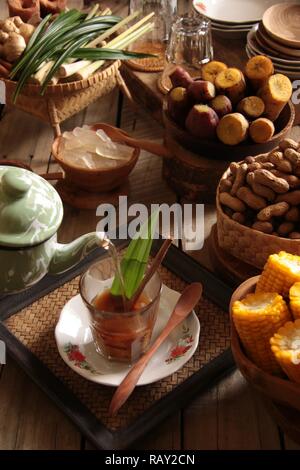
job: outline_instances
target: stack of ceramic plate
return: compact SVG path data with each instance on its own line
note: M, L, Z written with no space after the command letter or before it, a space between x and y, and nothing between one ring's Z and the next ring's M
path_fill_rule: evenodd
M292 79L296 79L300 78L300 3L282 3L273 6L266 11L261 22L253 27L247 37L247 43L246 50L249 57L260 54L268 56L272 59L276 72L285 74Z
M227 38L242 38L246 36L253 26L253 25L261 20L264 13L269 6L282 2L282 0L227 0L193 0L193 6L197 12L211 20L212 30L220 36Z

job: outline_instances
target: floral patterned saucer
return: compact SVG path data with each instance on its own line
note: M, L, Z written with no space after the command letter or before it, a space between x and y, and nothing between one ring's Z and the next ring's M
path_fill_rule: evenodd
M118 386L129 371L130 366L123 363L108 361L96 351L92 338L89 322L89 313L82 301L80 295L76 295L66 304L61 313L60 318L55 330L55 336L58 350L62 358L68 366L80 375L87 379L100 384L112 386ZM194 354L199 343L200 325L197 315L193 312L186 320L174 330L161 346L149 363L139 380L137 385L146 385L162 379L172 374L181 368ZM153 342L165 326L180 294L164 285L162 291L158 314L151 341Z

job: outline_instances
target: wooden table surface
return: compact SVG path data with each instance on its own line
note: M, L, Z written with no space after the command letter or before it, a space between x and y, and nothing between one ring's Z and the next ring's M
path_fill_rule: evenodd
M300 449L300 447L284 435L268 415L261 402L245 382L237 370L205 393L199 396L186 407L165 421L135 445L134 449L289 449ZM0 449L92 449L90 445L75 427L37 386L29 379L12 359L8 356L7 364L0 369ZM28 163L36 172L57 171L57 167L51 160L50 153L53 136L50 127L31 117L16 110L5 110L0 122L0 158L17 159ZM172 203L177 199L161 177L161 158L142 152L140 159L129 180L130 189L129 202L143 202L147 204L158 202ZM66 123L62 129L71 129L84 123L107 122L116 125L118 117L118 92L115 91ZM163 134L162 127L142 111L137 115L124 101L120 116L121 127L135 136L160 140ZM95 229L97 219L94 211L79 211L66 206L64 219L58 238L63 242L70 241L75 237ZM214 207L206 206L205 234L207 238L215 218ZM104 2L120 14L126 14L128 8L126 0ZM206 247L194 256L202 263L210 269ZM6 17L5 1L0 6L0 17ZM189 1L179 1L181 12L188 7ZM80 6L82 0L71 0L72 5Z

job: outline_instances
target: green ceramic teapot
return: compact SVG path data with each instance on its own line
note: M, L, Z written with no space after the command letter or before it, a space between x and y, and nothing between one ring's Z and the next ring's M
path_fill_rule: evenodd
M20 291L30 287L44 277L47 273L56 274L62 273L75 265L84 257L100 244L95 233L89 233L66 245L57 243L56 233L62 221L63 215L63 207L61 199L55 189L44 179L30 171L15 167L0 166L0 296Z

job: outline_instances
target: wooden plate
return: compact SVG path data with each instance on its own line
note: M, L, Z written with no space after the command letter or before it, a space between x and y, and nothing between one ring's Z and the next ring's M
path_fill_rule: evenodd
M260 35L268 45L276 51L280 53L291 57L300 58L300 47L299 49L295 49L282 44L275 41L274 40L268 33L265 29L262 23L260 23L258 31L259 31Z
M275 57L272 56L268 54L264 51L253 37L252 38L248 36L248 39L247 46L250 50L252 52L259 55L261 54L264 55L268 55L268 57L273 60L272 61L275 67L283 70L295 72L300 72L300 61L299 64L295 63L292 61L290 61L286 63L278 62Z
M300 48L300 3L283 3L272 6L264 13L262 21L267 32L277 41L284 45L296 48Z
M296 58L293 58L283 54L278 54L278 52L274 49L273 49L268 45L260 34L260 33L257 28L256 30L249 31L249 34L257 44L258 46L264 54L268 55L272 60L273 61L284 64L288 65L291 64L298 66L299 65L300 67L300 60Z

